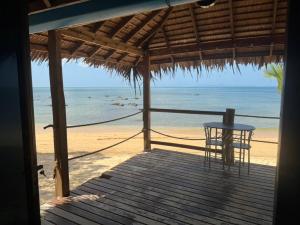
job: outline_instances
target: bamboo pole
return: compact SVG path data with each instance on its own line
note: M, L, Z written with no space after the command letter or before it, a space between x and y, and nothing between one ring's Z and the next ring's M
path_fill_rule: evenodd
M55 184L55 189L56 197L64 197L69 196L69 182L68 159L67 134L66 123L66 119L65 102L63 86L62 68L61 57L61 37L59 32L53 30L48 32L49 69L50 81L52 103L53 117L53 125L54 145L55 157L56 165L54 170Z

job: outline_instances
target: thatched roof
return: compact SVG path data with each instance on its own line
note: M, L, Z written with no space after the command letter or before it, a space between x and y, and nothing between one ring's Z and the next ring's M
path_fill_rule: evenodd
M223 68L225 64L250 64L262 66L268 63L281 61L284 54L287 13L287 0L217 0L216 4L209 8L202 8L195 4L182 5L157 11L148 12L70 28L61 30L62 38L62 58L77 59L81 58L88 64L96 67L101 66L112 69L124 74L137 66L147 51L150 57L151 70L155 72L168 71L178 67L186 69L205 67L210 68ZM42 61L47 60L47 33L31 34L31 50L32 60ZM32 1L31 11L43 10L42 6L38 7L36 3L45 1ZM47 1L58 5L63 2L69 4L72 0L51 1Z

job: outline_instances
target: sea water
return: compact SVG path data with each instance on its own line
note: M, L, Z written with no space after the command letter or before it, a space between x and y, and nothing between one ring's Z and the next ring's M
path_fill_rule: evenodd
M225 111L226 108L234 108L237 114L245 114L263 116L279 116L280 108L280 98L281 96L276 87L205 87L155 88L151 88L151 107L156 108L220 111ZM116 87L111 88L65 88L65 93L67 120L67 125L72 125L97 122L112 119L129 114L134 113L143 108L142 93L139 89ZM202 127L203 122L216 121L222 121L222 117L212 116L181 114L159 113L151 113L152 123L153 127ZM37 125L43 126L52 123L52 113L50 92L50 88L34 88L34 99L35 121ZM258 128L278 128L279 124L279 120L267 119L243 118L237 117L234 121L253 125ZM109 125L142 126L142 115L140 114L124 120L114 122Z

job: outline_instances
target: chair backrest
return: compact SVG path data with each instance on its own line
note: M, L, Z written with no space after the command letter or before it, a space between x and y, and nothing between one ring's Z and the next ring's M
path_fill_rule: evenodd
M206 145L210 140L211 138L211 128L207 127L204 127L206 141Z
M206 144L210 142L212 140L221 140L222 138L222 134L219 134L218 132L219 130L215 128L205 127L204 127L206 142Z
M253 132L254 131L244 131L243 134L242 138L241 136L240 130L236 135L236 133L232 136L234 136L234 140L238 141L238 142L242 139L242 143L246 144L250 146L251 140L252 140Z
M248 135L247 142L249 143L247 143L250 147L251 139L252 141L253 131L247 131L249 132L245 132L249 134Z

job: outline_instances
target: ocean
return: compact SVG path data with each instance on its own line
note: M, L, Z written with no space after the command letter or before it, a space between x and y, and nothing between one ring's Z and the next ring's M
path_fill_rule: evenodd
M244 114L264 116L279 116L280 110L280 94L276 87L201 87L159 88L151 88L151 106L154 108L167 108L178 109L201 110L223 111L227 108L235 108L237 114ZM67 125L73 125L87 123L91 123L111 119L136 112L143 107L142 94L137 88L136 92L133 88L117 88L65 88L65 92L67 119ZM222 118L214 116L180 114L152 113L152 127L201 127L204 122L213 121L221 121ZM50 92L50 88L34 88L34 99L35 121L38 126L44 126L52 123L52 113ZM253 125L257 128L278 128L279 124L279 120L267 119L243 118L236 117L236 122L244 123ZM133 126L142 126L142 115L140 114L128 119L114 122L110 126L116 125Z

